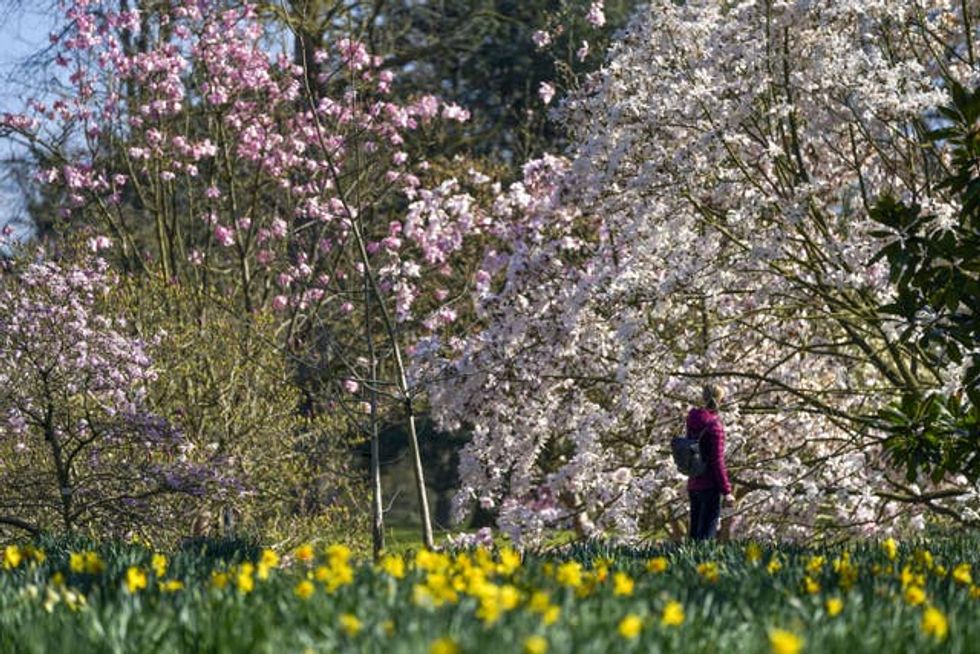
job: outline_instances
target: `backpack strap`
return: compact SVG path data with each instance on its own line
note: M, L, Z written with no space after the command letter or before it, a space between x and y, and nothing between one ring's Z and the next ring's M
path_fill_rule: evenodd
M702 438L704 434L708 431L711 425L709 424L704 426L697 437L698 442L700 446L700 442Z

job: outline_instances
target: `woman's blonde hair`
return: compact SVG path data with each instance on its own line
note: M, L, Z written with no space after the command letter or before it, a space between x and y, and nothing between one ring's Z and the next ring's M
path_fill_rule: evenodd
M702 395L705 407L713 411L717 411L725 396L725 390L719 385L710 383L703 386Z

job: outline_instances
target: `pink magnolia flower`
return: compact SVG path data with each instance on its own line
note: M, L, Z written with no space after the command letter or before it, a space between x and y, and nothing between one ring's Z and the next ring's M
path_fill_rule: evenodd
M100 235L89 239L88 243L89 249L92 253L96 253L102 250L107 249L112 246L112 241L108 237Z
M276 295L273 299L271 305L272 309L277 312L285 310L288 306L288 298L284 295Z
M545 105L550 104L556 92L554 85L549 82L541 82L538 93L541 99Z
M590 6L586 19L590 24L597 28L605 25L606 20L604 12L604 4L603 0L595 0Z
M214 229L214 237L218 243L225 247L229 247L235 243L235 239L233 230L227 227L220 225L216 225Z
M275 259L275 252L268 250L264 249L260 250L256 253L256 260L259 265L265 266L269 266Z
M443 118L449 120L454 120L460 122L466 122L470 117L470 112L467 110L454 103L451 103L444 105L442 113Z
M271 235L277 238L284 238L287 232L288 225L282 218L275 218L272 222L270 231Z

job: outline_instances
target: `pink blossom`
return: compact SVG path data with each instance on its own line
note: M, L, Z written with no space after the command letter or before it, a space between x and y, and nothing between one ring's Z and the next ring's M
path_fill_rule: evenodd
M555 94L556 90L554 86L549 82L541 82L538 93L544 104L550 104Z
M342 38L337 43L336 47L342 58L346 64L355 70L359 70L367 66L372 65L374 60L370 57L364 44L349 38Z
M470 112L467 110L454 103L450 103L443 106L442 115L444 119L462 122L469 120L470 116Z
M284 295L279 294L275 296L272 301L271 306L274 311L280 312L284 310L288 307L288 298Z
M532 35L532 40L538 49L544 48L552 42L551 35L547 31L541 30L536 30Z
M590 6L586 19L593 26L598 28L605 25L606 19L604 12L604 4L603 0L595 0Z
M438 97L431 95L425 95L418 100L413 107L416 114L425 121L432 119L438 115L440 103Z
M220 225L216 225L213 232L214 237L219 244L226 247L232 246L235 242L235 238L233 230L227 227Z
M280 218L276 217L272 222L270 231L271 235L277 238L284 238L287 232L288 227L286 222Z
M88 240L89 252L96 253L102 250L110 248L113 242L106 236L96 236Z

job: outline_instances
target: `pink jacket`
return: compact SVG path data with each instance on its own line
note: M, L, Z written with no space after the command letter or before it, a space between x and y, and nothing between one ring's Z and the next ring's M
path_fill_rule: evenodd
M689 477L687 487L689 491L709 490L715 489L726 495L731 493L731 485L725 464L724 429L717 414L705 408L695 408L690 411L687 417L687 436L695 438L701 434L701 452L707 464L707 469L702 475Z

